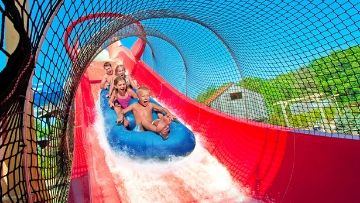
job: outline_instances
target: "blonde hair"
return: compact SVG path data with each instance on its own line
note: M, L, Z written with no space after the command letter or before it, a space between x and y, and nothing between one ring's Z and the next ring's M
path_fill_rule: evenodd
M123 80L125 83L126 85L126 80L122 77L119 76L115 78L114 81L114 85L117 85L119 81Z
M137 89L137 93L144 92L150 92L150 91L147 87L143 86L142 86Z
M119 69L120 68L124 69L125 72L125 68L124 65L120 64L116 66L115 69L116 74L117 73Z

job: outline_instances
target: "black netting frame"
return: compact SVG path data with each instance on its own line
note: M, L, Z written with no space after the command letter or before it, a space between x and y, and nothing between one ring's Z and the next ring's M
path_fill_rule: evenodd
M356 1L310 3L298 0L289 2L203 1L133 1L125 3L121 1L76 2L68 1L4 1L1 5L1 55L7 61L0 74L0 84L3 89L0 94L1 178L2 201L66 201L70 171L73 134L68 121L72 119L72 103L80 77L95 55L112 42L114 36L120 39L132 36L137 36L146 40L149 46L142 59L184 94L212 108L242 119L293 128L300 131L308 130L313 134L320 132L327 136L357 138L360 132L360 67L359 42L360 4ZM123 14L129 17L120 17L89 19L76 26L69 36L69 47L74 48L77 43L79 50L66 50L64 43L65 28L80 17L101 12ZM5 23L8 19L20 39L14 51L5 45L6 32ZM133 22L140 22L144 30L134 26ZM168 54L169 46L179 57ZM173 75L179 74L183 76L174 80ZM31 93L41 98L28 97ZM43 94L45 88L51 94ZM227 67L222 70L218 64ZM177 67L168 67L169 63Z

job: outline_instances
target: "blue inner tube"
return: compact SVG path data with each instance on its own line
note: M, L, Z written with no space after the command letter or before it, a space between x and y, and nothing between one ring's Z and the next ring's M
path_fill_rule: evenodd
M193 133L181 123L176 121L171 122L169 137L167 140L163 140L161 136L153 132L149 131L137 132L132 130L135 126L135 119L133 113L130 112L125 115L130 124L128 130L122 125L116 125L116 112L108 106L108 98L106 98L107 90L102 90L100 94L100 106L104 119L105 125L105 129L110 146L116 151L120 151L124 152L130 156L133 157L148 159L150 158L155 159L163 159L167 160L173 158L171 157L185 156L191 153L195 146L195 138ZM137 102L137 99L132 99L129 104ZM157 118L156 112L153 112L153 119ZM152 98L150 102L156 103Z

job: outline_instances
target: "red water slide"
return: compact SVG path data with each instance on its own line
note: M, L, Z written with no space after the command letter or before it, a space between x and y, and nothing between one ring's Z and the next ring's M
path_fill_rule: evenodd
M138 60L143 52L145 44L140 39L132 48L132 56L127 52L118 51L117 56L122 59L133 76L139 83L150 88L154 96L156 97L199 135L203 143L211 154L227 167L233 177L242 185L248 187L253 197L266 201L283 202L360 202L360 194L358 190L360 183L360 141L303 134L289 129L237 119L213 110L190 99L180 93L144 63ZM111 176L105 163L90 163L94 156L100 156L97 160L101 160L102 150L89 152L83 138L92 134L94 100L91 94L90 82L83 76L76 98L76 124L75 147L72 185L71 183L70 201L87 198L94 200L112 201L117 202L121 198L121 194L114 190L116 184L122 184L106 179L106 185L99 185L89 170L97 166L97 171L103 172L96 174L97 178L109 179ZM101 173L103 177L99 177Z
M141 83L149 87L154 95L165 105L178 115L189 126L202 137L208 150L222 162L239 182L249 188L253 196L266 201L285 202L360 202L360 194L357 190L360 186L360 141L307 134L302 133L289 129L237 119L213 110L184 96L142 62L136 62L120 51L119 56L123 59L126 67L130 68L133 76ZM145 46L143 40L138 40L131 50L134 56L139 59Z

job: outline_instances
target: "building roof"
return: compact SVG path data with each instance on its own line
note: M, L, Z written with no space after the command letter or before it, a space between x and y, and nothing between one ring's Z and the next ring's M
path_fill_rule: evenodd
M212 95L206 100L204 102L205 105L210 106L211 103L215 100L221 95L235 83L229 83L221 87Z

